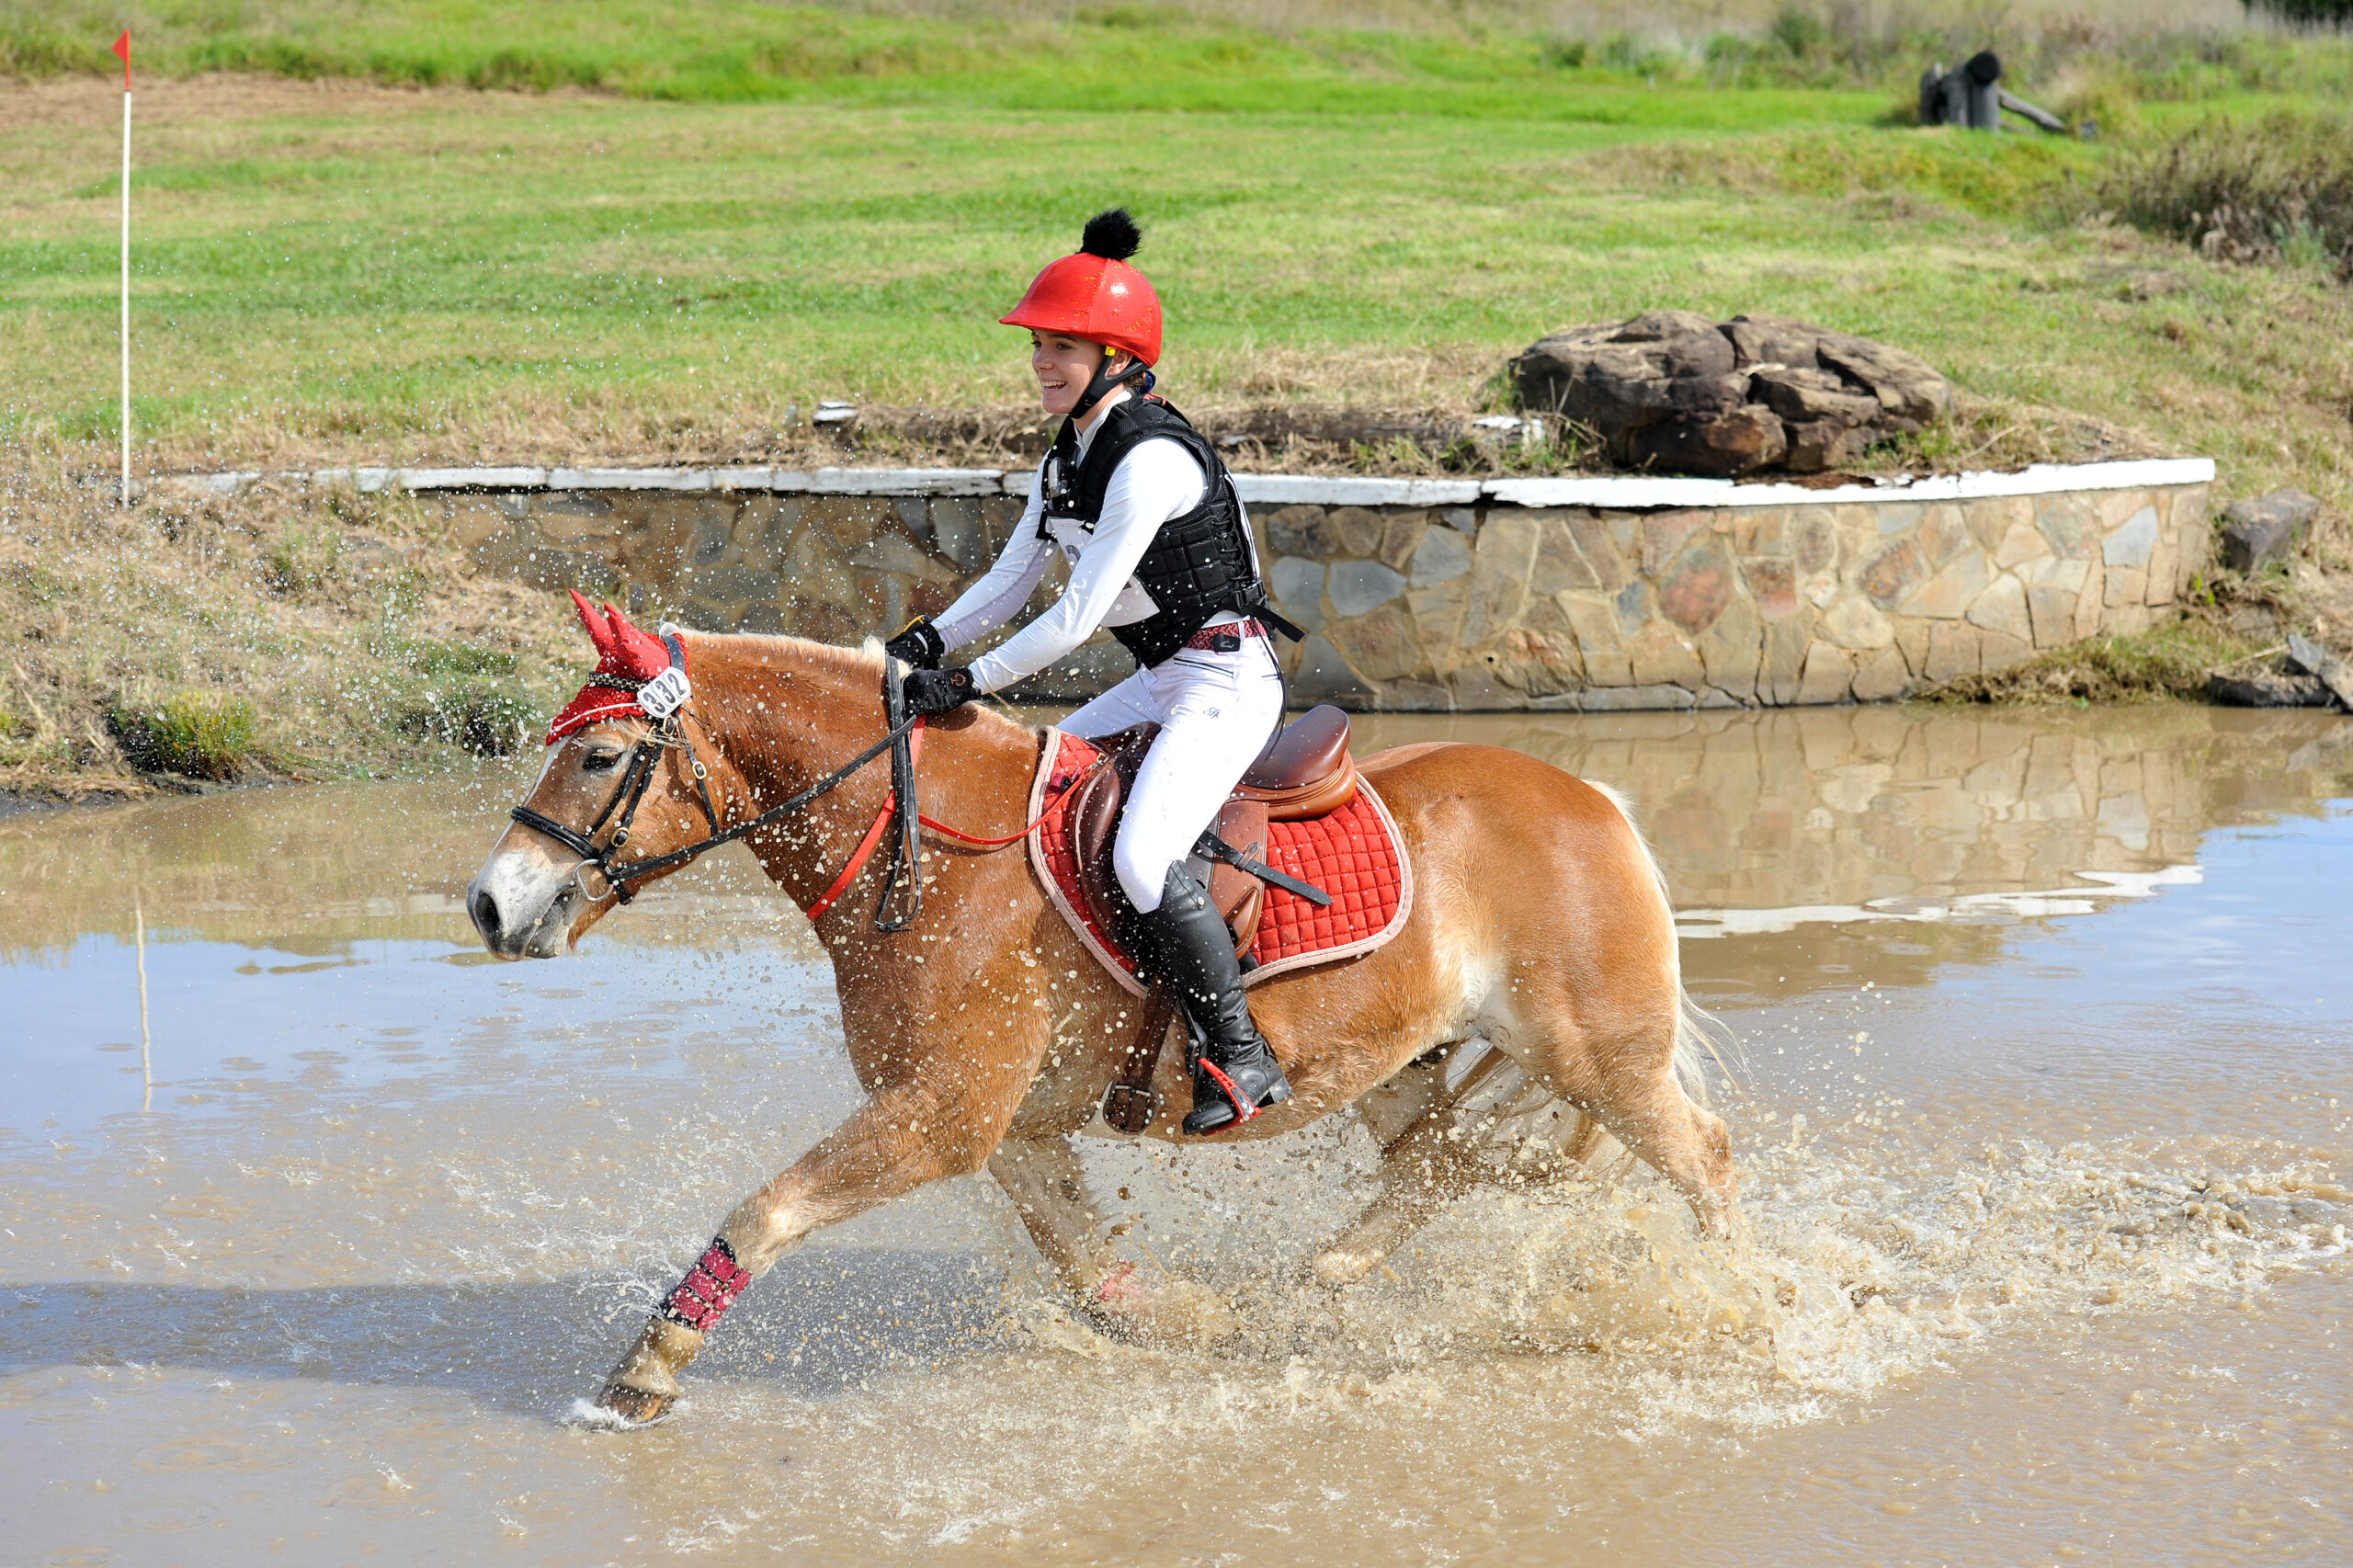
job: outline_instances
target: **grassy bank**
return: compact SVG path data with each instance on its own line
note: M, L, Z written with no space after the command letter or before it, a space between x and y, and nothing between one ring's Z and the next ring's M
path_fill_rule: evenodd
M500 755L536 744L538 727L579 678L580 639L566 601L470 574L463 556L405 500L347 495L320 506L267 489L232 503L149 506L126 514L58 462L20 454L0 464L0 622L11 630L0 668L0 795L70 798L279 778L373 776L463 765L468 755Z
M1493 403L1501 359L1546 329L1660 306L1786 312L1903 344L1945 368L1980 415L1938 461L2083 455L2062 411L2222 461L2232 490L2292 478L2344 501L2347 295L2331 278L2342 214L2325 200L2353 88L2353 40L2249 29L2222 0L2080 6L1709 1L1654 7L1487 3L1438 9L1305 0L1056 11L988 3L836 7L415 0L364 6L195 0L129 15L142 54L134 291L135 423L148 468L320 461L759 456L786 450L815 401L1006 407L1023 395L1019 345L993 319L1095 206L1124 199L1147 221L1147 262L1172 313L1166 390L1190 405L1314 400L1464 412ZM0 245L0 439L105 439L115 430L117 99L103 68L118 12L67 0L1 7L0 170L15 198ZM1900 124L1919 65L1999 41L2022 89L2108 126L2106 140L1972 136ZM2204 178L2247 148L2272 150L2263 182ZM2186 182L2158 155L2177 134L2207 134ZM2193 254L2218 202L2234 214L2213 259Z
M166 6L13 0L0 6L0 68L21 76L115 73L108 50L119 27L132 28L142 68L173 77L223 71L416 85L546 91L567 87L686 102L937 100L943 92L1003 108L1092 109L1109 100L1123 108L1543 113L1563 81L1614 77L1715 87L1908 85L1924 63L1998 47L2017 81L2063 94L2097 79L2111 97L2179 100L2233 92L2344 91L2345 56L2300 47L2296 33L2252 26L2236 0L2017 0L1994 5L1937 0L1676 0L1643 6L1599 0L1459 0L1435 6L1368 0L1214 0L1034 6L1004 0L862 0L823 6L706 0L656 6L636 0L379 0L365 6L303 0L179 0Z
M1097 206L1134 207L1171 320L1165 389L1188 407L1320 402L1460 415L1495 406L1502 359L1547 329L1665 306L1798 315L1904 345L1951 376L1969 416L1903 459L1960 467L2153 449L2216 458L2222 500L2293 482L2322 495L2335 528L2353 505L2353 294L2337 275L2353 40L2246 28L2234 0L2097 5L1474 4L1441 8L1281 0L1168 7L677 6L402 0L368 6L196 1L128 15L141 51L133 341L140 470L386 461L792 460L836 455L805 426L816 401L1007 410L1024 399L1020 344L994 319ZM225 775L421 765L505 736L572 661L555 605L465 579L456 555L394 504L302 514L273 498L180 519L116 516L72 475L106 471L116 421L117 10L0 3L0 446L6 446L0 613L30 627L0 699L0 787L74 788L132 778L134 762ZM2102 127L2099 140L1921 131L1904 122L1918 68L1996 42L2026 95Z

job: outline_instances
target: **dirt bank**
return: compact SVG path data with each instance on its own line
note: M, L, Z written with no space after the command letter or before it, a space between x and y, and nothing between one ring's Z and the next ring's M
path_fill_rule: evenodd
M19 798L74 799L268 779L381 775L443 768L529 741L579 659L565 602L507 582L475 578L465 557L405 498L342 496L308 502L267 484L229 502L174 500L120 510L108 488L75 479L91 452L17 450L0 460L0 790Z
M1926 700L1970 703L2118 702L2175 699L2253 706L2329 705L2329 693L2289 654L2290 637L2306 637L2342 659L2353 653L2353 526L2343 514L2324 508L2291 556L2244 574L2218 565L2184 603L2181 618L2138 636L2096 639L2045 653L2033 661L1992 675L1967 676L1922 695Z
M266 483L232 499L159 498L124 511L89 473L103 471L102 453L79 448L11 452L0 460L0 795L26 801L113 798L253 781L426 773L535 743L536 727L576 679L582 656L564 599L477 572L432 512L403 496L308 494ZM2182 619L2141 635L2063 648L2004 674L1956 682L1931 698L1969 702L2096 702L2205 697L2218 668L2244 675L2279 664L2290 631L2353 652L2353 532L2341 514L2325 510L2292 560L2246 576L2222 572L2201 584Z

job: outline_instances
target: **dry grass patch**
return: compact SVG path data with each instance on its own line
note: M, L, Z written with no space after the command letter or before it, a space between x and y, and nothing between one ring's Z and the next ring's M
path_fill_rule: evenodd
M124 511L107 489L74 477L99 465L99 451L53 448L8 453L0 482L0 792L68 799L270 778L313 778L417 770L529 744L579 662L567 605L507 582L473 577L470 562L424 511L399 498L314 494L268 484L230 500L155 500Z

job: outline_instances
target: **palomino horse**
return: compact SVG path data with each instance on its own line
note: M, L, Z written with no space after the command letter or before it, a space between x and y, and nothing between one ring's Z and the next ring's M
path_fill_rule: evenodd
M1680 984L1677 937L1661 875L1616 797L1531 757L1502 748L1445 743L1407 746L1360 761L1399 825L1418 892L1409 919L1385 948L1254 987L1251 1006L1295 1089L1290 1101L1244 1123L1238 1137L1274 1137L1358 1104L1384 1146L1384 1189L1362 1216L1313 1260L1314 1277L1334 1287L1359 1279L1475 1173L1444 1111L1456 1097L1426 1065L1438 1047L1482 1039L1544 1090L1593 1118L1682 1191L1706 1233L1728 1232L1733 1183L1725 1127L1684 1092L1699 1040ZM738 1203L677 1293L617 1367L598 1403L622 1423L662 1417L720 1311L801 1237L932 1181L988 1169L1014 1200L1040 1251L1097 1316L1143 1329L1185 1288L1118 1264L1072 1148L1152 1014L1109 978L1058 915L1018 846L998 853L933 833L923 841L924 915L913 930L878 933L867 911L881 872L861 873L866 897L828 903L813 926L833 963L850 1061L870 1098L797 1162ZM626 835L631 858L654 858L804 792L883 737L881 656L786 637L681 633L672 639L693 672L690 702L660 731L638 715L592 724L552 744L524 810L563 835L519 821L504 832L469 890L468 907L490 951L504 958L555 957L617 904L578 847L591 842L625 873L602 812L644 767L651 775ZM1040 732L970 705L930 723L919 767L924 815L978 837L1019 834L1040 753ZM820 901L886 800L890 769L874 766L745 840L770 877L806 911ZM1178 1051L1162 1052L1154 1089L1180 1113L1190 1093ZM1420 1085L1404 1115L1397 1108L1393 1079ZM1150 1135L1171 1137L1179 1115L1162 1114Z

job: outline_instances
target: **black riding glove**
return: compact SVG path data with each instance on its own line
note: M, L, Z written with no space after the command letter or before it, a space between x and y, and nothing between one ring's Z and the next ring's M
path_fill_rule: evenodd
M913 714L931 715L948 712L981 695L968 665L947 670L916 669L904 678L903 689L908 710Z
M928 617L919 615L884 643L885 653L920 670L938 671L946 652L944 639Z

